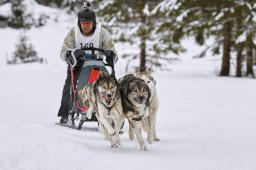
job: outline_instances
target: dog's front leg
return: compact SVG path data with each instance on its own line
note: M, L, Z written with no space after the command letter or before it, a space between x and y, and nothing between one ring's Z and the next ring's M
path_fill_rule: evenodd
M150 110L151 114L150 112L150 122L152 130L154 141L159 141L161 140L157 137L156 130L156 116L158 108L154 108Z
M110 136L105 128L102 123L99 122L99 132L103 134L105 139L107 140L111 140L110 137Z
M128 119L129 127L129 139L132 141L134 138L134 127L132 126L134 126L132 122L130 122L132 121Z
M117 142L116 134L117 136L117 134L112 127L110 123L107 119L106 117L99 116L99 119L102 124L103 124L104 128L108 134L105 135L108 135L108 139L109 139L111 143L111 147L113 148L117 148L118 147Z
M121 118L113 118L113 120L115 125L114 129L115 128L117 143L117 144L121 145L120 137L119 133L120 134L121 129L124 122L124 119L120 117Z
M142 122L140 121L133 121L132 124L133 122L136 137L140 146L140 150L146 151L147 149L147 147L143 139L142 134Z
M101 123L103 124L107 131L110 136L116 135L114 134L116 133L109 122L105 116L104 117L102 116L99 117Z
M98 112L96 112L96 117L98 121L98 126L99 132L103 134L105 139L108 140L110 140L110 136L107 131L106 129L101 122L99 116Z
M86 117L89 119L91 119L93 110L94 110L93 104L91 102L90 105L86 113Z
M148 118L143 118L142 120L142 124L145 124L146 128L147 135L147 139L150 145L154 140L153 137L152 128L150 122L150 117L146 117Z

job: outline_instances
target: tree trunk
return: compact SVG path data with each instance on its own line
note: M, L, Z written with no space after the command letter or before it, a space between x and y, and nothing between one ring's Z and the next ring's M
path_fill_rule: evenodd
M142 27L140 31L141 31L140 34L140 70L143 71L146 67L146 32L144 28ZM146 22L146 16L144 15L142 15L141 18L142 25L144 25Z
M242 77L242 59L243 45L242 43L238 43L235 47L236 47L237 54L236 65L236 77ZM238 8L238 15L236 19L237 25L236 29L237 35L238 36L240 36L242 33L241 29L242 27L243 18L242 17L242 12L241 8Z
M248 37L248 41L247 54L247 61L246 72L246 76L252 75L250 76L255 77L253 69L253 46L252 35L251 33Z
M254 55L253 62L255 66L256 64L256 50L254 48L253 53L254 51Z
M230 57L231 41L230 43L231 35L230 36L231 28L231 24L232 23L228 22L224 24L223 31L223 51L222 64L220 74L220 76L229 76L230 64Z
M238 45L237 50L237 60L236 64L237 62L236 69L236 77L242 77L242 49L241 45Z
M141 37L140 53L140 70L141 70L145 69L146 65L146 41L144 37Z
M237 51L236 66L236 77L242 77L242 50L243 52L241 45L239 45Z

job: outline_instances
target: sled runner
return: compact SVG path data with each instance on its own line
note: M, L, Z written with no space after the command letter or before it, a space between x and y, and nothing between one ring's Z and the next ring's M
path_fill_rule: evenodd
M77 127L71 124L68 124L64 123L66 124L62 123L56 123L54 124L58 125L69 128L73 129L77 129ZM98 128L96 127L83 127L79 130L86 131L98 131Z
M71 122L72 127L76 127L80 130L84 121L89 121L98 122L97 118L95 113L93 113L91 119L85 118L87 119L83 119L83 123L81 120L82 116L84 118L86 117L87 106L82 101L79 96L79 90L83 89L88 83L92 83L97 80L100 73L101 72L109 73L106 67L107 66L111 68L112 73L114 73L114 63L115 53L111 50L105 50L97 48L89 47L83 47L80 49L70 51L70 55L68 57L68 61L71 77L70 99L69 104L69 118L68 122ZM98 57L100 52L102 54L103 58Z

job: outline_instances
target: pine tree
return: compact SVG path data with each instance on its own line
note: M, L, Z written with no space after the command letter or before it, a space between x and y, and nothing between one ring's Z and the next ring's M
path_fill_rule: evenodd
M247 50L247 59L246 72L246 76L247 76L251 75L254 79L255 77L253 69L253 51L254 45L252 40L253 36L254 35L249 34L247 39L248 43Z
M102 1L98 0L95 4L100 4L98 10L98 15L104 18L105 22L115 31L115 35L118 35L117 40L125 42L128 42L133 45L137 46L139 50L136 54L132 53L128 53L123 56L128 59L128 64L136 59L139 60L139 67L142 69L149 65L162 67L162 63L158 61L167 58L163 57L163 54L159 47L159 43L157 40L157 34L161 32L155 32L155 27L159 25L157 15L152 14L152 10L159 4L159 1L153 0L136 0L128 1L124 0Z
M32 45L29 41L29 40L28 36L24 33L22 33L19 39L19 41L17 45L16 44L16 49L14 53L14 61L20 61L22 63L34 62L38 62L40 60L37 53Z
M159 8L159 12L169 17L173 16L177 18L176 22L166 19L166 22L158 29L164 29L165 25L171 26L173 22L176 28L176 35L173 41L179 41L185 36L193 36L199 45L204 45L205 41L208 37L215 37L215 44L211 47L205 47L205 49L199 56L205 54L207 50L211 50L215 54L222 52L222 61L220 73L220 76L229 76L231 55L237 54L237 74L240 75L241 73L243 50L246 44L250 44L250 39L245 35L254 35L256 30L254 21L256 9L255 1L251 0L238 1L230 0L217 0L213 1L197 0L190 1L184 0L175 1L169 0L165 0ZM241 41L241 36L245 37ZM246 61L251 62L251 58ZM255 37L251 37L251 39L255 39ZM247 65L251 67L251 64ZM255 44L252 45L254 48Z
M10 18L9 25L14 28L21 28L25 27L24 12L25 8L23 4L22 5L22 0L12 0L11 3L12 17Z
M63 0L36 0L38 3L46 6L57 7L61 7L63 2L65 1Z
M85 1L86 0L63 0L62 3L62 7L68 8L68 11L71 12L77 12L82 9L83 5Z

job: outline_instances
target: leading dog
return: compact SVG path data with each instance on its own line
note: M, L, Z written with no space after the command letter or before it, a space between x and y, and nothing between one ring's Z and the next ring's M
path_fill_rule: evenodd
M105 137L107 139L111 142L111 147L117 148L120 144L120 140L119 135L124 119L122 115L122 107L120 94L117 81L114 75L108 75L103 72L101 72L98 79L93 83L87 85L79 92L79 96L88 108L86 114L89 120L91 119L92 113L96 109L96 116L98 120L99 124L99 130ZM115 123L113 128L112 123Z
M143 79L136 78L133 74L129 74L118 80L119 85L122 104L124 115L128 118L129 126L129 136L132 141L134 137L134 135L133 137L134 131L137 138L141 150L147 150L147 147L143 139L142 134L142 122L143 118L145 118L149 116L149 104L150 92L149 88Z
M152 75L152 70L149 68L142 71L140 69L136 69L135 77L136 75L136 77L141 79L145 81L147 84L150 90L151 95L149 99L149 117L146 118L146 122L147 120L150 124L151 133L147 133L150 134L148 135L153 134L153 137L154 141L158 141L161 140L157 137L156 128L156 116L158 111L159 105L159 101L156 88L156 82ZM148 137L148 140L150 140L150 137Z

